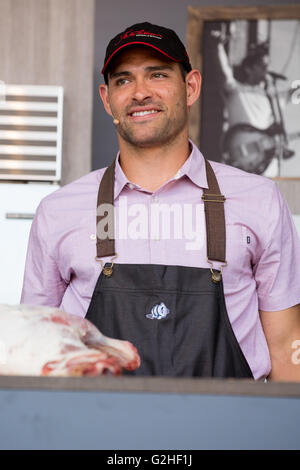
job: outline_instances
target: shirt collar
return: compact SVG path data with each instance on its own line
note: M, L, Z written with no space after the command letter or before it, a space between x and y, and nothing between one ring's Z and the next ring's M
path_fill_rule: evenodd
M191 140L189 140L192 150L188 158L184 163L177 173L174 179L179 179L185 175L195 184L201 188L208 188L204 158L202 154L199 150L194 144ZM118 153L116 158L115 173L115 178L114 199L116 199L126 185L131 183L126 176L123 171L120 165L119 160L120 153Z
M189 140L190 144L192 148L190 155L181 168L178 173L182 176L186 175L192 182L201 188L208 188L206 173L205 162L203 155L191 140Z
M125 185L130 183L130 182L124 173L120 165L119 160L120 153L119 151L116 158L115 171L115 178L114 195L114 199L116 199L119 195L123 189Z

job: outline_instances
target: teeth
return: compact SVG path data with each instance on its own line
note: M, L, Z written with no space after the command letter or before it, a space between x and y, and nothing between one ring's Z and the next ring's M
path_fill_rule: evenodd
M146 111L136 112L132 113L132 116L142 116L150 114L156 113L159 111L155 110L148 110L150 111Z

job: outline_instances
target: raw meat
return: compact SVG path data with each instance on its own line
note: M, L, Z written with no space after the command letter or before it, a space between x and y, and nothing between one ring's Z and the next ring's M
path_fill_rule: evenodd
M66 313L60 309L49 307L21 305L0 305L0 375L61 376L93 376L107 373L117 375L121 374L123 368L133 370L139 367L140 359L136 349L131 343L106 337L89 321Z

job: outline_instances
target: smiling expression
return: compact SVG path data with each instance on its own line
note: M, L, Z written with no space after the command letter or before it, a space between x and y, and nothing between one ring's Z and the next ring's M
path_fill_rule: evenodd
M118 128L119 138L132 145L140 147L148 147L165 144L172 141L180 134L187 133L188 123L187 88L178 63L170 61L161 54L147 47L130 47L116 58L110 70L108 78L108 89L102 92L102 97L106 111L113 117L119 120Z

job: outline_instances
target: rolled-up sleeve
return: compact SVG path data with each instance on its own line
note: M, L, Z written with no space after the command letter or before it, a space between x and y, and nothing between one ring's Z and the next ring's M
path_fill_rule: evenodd
M66 282L61 277L57 264L49 252L49 245L47 242L48 229L47 222L43 208L42 201L37 209L31 228L27 250L23 285L20 302L23 304L38 305L43 305L57 307L61 304L61 301L67 286Z
M274 311L286 309L300 303L300 242L290 211L284 198L281 194L275 182L271 206L270 207L269 220L264 221L269 225L269 238L257 262L254 267L254 274L257 286L259 309L267 311Z

